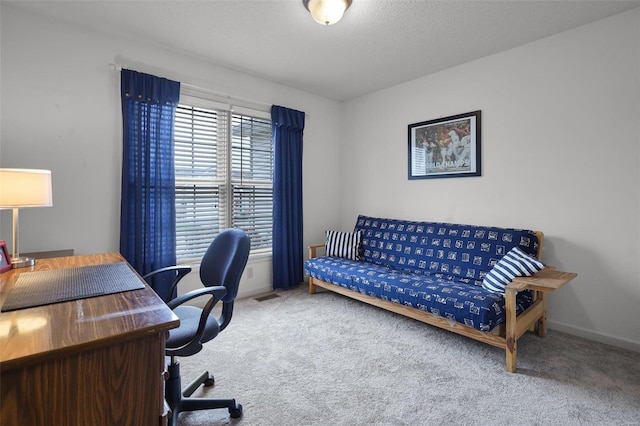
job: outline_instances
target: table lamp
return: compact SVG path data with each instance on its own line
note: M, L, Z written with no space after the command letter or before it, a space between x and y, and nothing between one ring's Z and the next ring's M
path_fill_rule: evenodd
M19 209L27 207L48 207L52 206L52 194L51 171L47 170L25 169L10 169L0 168L0 209L13 209L13 234L12 257L11 262L14 268L20 268L34 265L35 261L33 258L19 257L19 239L18 235L19 225Z

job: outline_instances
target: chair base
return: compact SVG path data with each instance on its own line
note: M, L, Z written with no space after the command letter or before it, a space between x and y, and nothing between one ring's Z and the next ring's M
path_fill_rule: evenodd
M180 368L178 362L172 362L168 367L169 377L165 383L165 397L171 410L171 426L178 426L178 417L181 412L190 411L214 409L227 408L231 418L238 418L242 416L242 405L238 403L233 399L189 398L200 385L209 386L214 386L214 378L207 372L202 373L199 377L182 390L181 385Z

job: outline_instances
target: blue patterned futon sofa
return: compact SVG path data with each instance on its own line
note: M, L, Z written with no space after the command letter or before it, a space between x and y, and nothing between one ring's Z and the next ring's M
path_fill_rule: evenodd
M491 291L483 283L496 264L515 247L535 259L541 255L543 233L529 230L430 222L419 222L362 216L358 217L353 233L339 233L341 238L352 238L336 242L335 237L331 242L310 246L310 257L305 263L305 271L309 277L309 291L313 294L319 286L357 299L458 333L506 349L508 371L516 371L516 342L519 337L538 323L540 336L545 333L546 307L544 294L520 288L515 291ZM320 246L333 253L317 256Z

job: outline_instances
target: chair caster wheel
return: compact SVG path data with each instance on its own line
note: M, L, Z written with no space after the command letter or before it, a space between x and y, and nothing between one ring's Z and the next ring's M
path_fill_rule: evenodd
M210 375L209 376L203 383L203 384L205 387L209 387L214 386L215 382L214 376Z
M242 415L242 411L243 409L241 404L237 403L235 408L229 408L230 417L233 418L240 418Z

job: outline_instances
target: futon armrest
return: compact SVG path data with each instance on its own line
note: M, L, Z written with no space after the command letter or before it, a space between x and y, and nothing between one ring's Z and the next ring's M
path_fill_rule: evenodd
M324 243L320 244L316 244L310 245L308 246L309 250L309 258L313 258L317 257L317 249L322 247L322 248L326 247Z
M516 277L505 289L517 292L524 290L530 290L548 292L552 292L560 288L575 278L577 275L576 273L559 271L552 267L547 267L532 276L528 277Z

